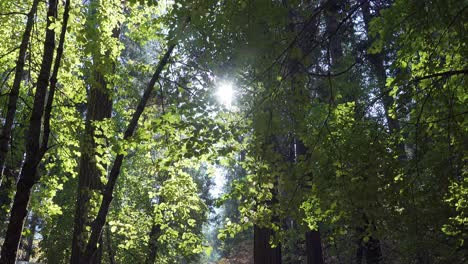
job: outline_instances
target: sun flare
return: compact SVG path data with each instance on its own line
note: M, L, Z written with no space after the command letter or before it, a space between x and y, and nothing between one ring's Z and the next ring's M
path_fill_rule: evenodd
M218 84L216 94L219 102L226 107L229 108L231 107L234 95L234 91L232 83L227 81L223 81Z

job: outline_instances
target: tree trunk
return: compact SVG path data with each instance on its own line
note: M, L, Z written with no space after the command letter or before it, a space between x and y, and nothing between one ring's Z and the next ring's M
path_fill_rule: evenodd
M338 32L339 28L339 22L338 18L341 7L341 1L335 0L329 0L325 5L324 13L326 26L326 36L328 39L328 55L331 60L329 63L330 68L336 68L339 64L343 56L343 50L341 46L342 42L340 35Z
M282 264L281 253L281 244L274 248L271 247L270 243L270 239L273 234L272 230L268 228L262 228L255 225L254 228L254 264Z
M367 242L365 244L365 252L366 264L377 264L381 262L382 260L382 254L380 245L380 241L377 239L375 239L371 236Z
M394 101L393 97L389 95L389 90L387 89L386 84L387 75L385 67L385 56L383 52L372 54L367 54L367 59L371 64L374 70L374 73L378 83L378 87L382 97L382 102L384 110L385 116L390 133L396 133L400 132L400 123L398 119L391 116L390 114L390 110L393 105ZM368 38L368 46L370 46L373 40L369 34L369 28L370 22L373 17L370 12L370 6L369 2L365 2L362 6L362 12L363 16L364 24ZM399 160L407 160L407 157L404 143L397 143L397 148ZM381 10L376 10L377 14Z
M106 242L108 255L109 259L109 263L112 264L116 264L115 257L115 253L112 246L111 235L110 227L107 223L106 228Z
M16 178L11 170L7 167L5 168L4 169L4 175L5 177L1 186L0 187L0 237L4 237L5 222L6 222L8 214L8 210L10 209L11 201L12 200L10 195L14 188L16 184Z
M307 258L307 264L324 264L322 249L321 236L319 231L307 231L306 234L306 244L307 252L306 250Z
M367 58L374 70L375 77L376 77L380 92L382 96L382 100L385 116L390 133L396 133L400 132L400 124L398 119L390 116L389 112L394 102L393 97L389 95L389 91L386 87L386 80L387 76L385 66L385 56L383 52L372 54L367 54ZM382 256L379 240L371 236L368 241L364 243L364 248L366 263L380 263ZM372 16L370 10L370 6L369 2L365 2L362 6L362 11L364 23L368 38L368 45L371 45L373 40L369 34L369 27ZM404 143L397 144L398 155L400 160L407 160ZM375 11L379 14L379 9Z
M338 32L339 28L339 13L341 9L341 2L336 0L331 0L326 2L324 8L324 16L326 27L326 37L328 41L327 53L328 59L329 72L338 67L343 56L342 41ZM317 230L310 230L305 233L307 264L324 264L321 237L321 233ZM295 140L296 148L296 161L300 159L298 158L307 154L307 148L300 139L296 138ZM329 103L334 103L336 94L335 96L330 83L329 96ZM326 100L323 95L322 101Z
M264 263L268 263L275 264L282 263L282 259L281 244L276 245L276 247L272 247L270 241L273 237L275 233L271 228L263 227L257 226L259 225L254 225L254 263L257 264ZM270 190L272 196L271 200L263 201L264 204L270 207L278 204L278 197L279 193L278 188L278 176L275 176L272 190ZM273 148L275 152L282 153L280 144L275 139L275 135L270 135L269 143L271 143L275 146ZM279 224L281 221L276 213L271 216L271 221L276 224ZM270 117L271 119L273 115L272 105L267 106Z
M19 95L25 62L25 58L34 22L34 17L38 6L39 0L34 0L31 8L27 16L26 28L23 34L21 43L19 48L19 52L18 59L16 63L14 81L11 90L9 94L8 101L7 113L0 137L0 167L1 173L0 178L3 178L3 172L5 168L6 157L9 151L10 147L10 142L13 124L16 112L16 108ZM4 204L0 204L0 208L1 206Z
M324 9L326 22L326 33L329 40L329 46L330 66L339 61L342 56L341 39L335 34L338 29L337 14L339 10L339 6L334 0L330 0L326 5ZM310 20L304 24L305 28L301 28L295 29L296 33L303 37L298 40L298 46L304 54L310 54L315 46L315 41L319 26L321 9L312 9ZM308 264L319 264L323 263L322 248L320 232L317 230L310 230L305 232L305 249ZM295 75L299 73L300 66L298 68L299 60L289 58L288 65L288 72L291 77L291 89L294 94L298 93L305 97L306 95L303 91L303 86L297 83ZM305 156L307 153L307 148L299 138L295 137L291 145L292 152L290 162L297 163L300 156ZM326 101L326 93L319 91L321 100ZM294 101L292 105L299 105L304 102ZM293 123L303 122L301 120L293 120ZM291 17L291 22L294 22L295 18ZM330 91L330 101L333 95ZM307 185L302 188L310 188ZM292 132L297 134L297 131Z
M101 121L111 116L112 106L112 101L106 86L108 86L102 74L96 71L96 80L92 82L90 93L88 100L85 128L85 132L80 144L81 152L78 179L77 203L74 220L74 228L72 246L71 263L80 263L85 249L87 235L85 234L86 226L89 226L90 221L89 216L90 206L90 202L92 198L93 191L99 192L102 191L101 174L96 163L96 149L97 145L95 141L95 129L92 122Z
M318 230L310 230L305 233L306 247L307 264L324 264L323 257L321 235ZM300 159L298 158L307 154L307 149L303 142L298 139L295 139L296 151L296 161Z
M161 226L160 224L155 222L154 219L154 215L153 217L153 222L151 230L149 235L148 248L148 252L146 262L146 264L153 264L155 263L158 251L158 240L161 234ZM164 199L161 197L159 197L157 204L160 204L164 202ZM162 182L166 181L166 177L162 177Z
M101 177L105 176L98 170L96 148L97 146L94 123L97 121L102 121L111 117L112 109L112 100L102 68L106 66L102 65L102 56L99 52L93 55L94 64L92 68L93 72L89 82L90 89L87 104L85 127L84 135L80 142L80 150L81 154L80 158L78 178L77 200L74 221L74 226L72 242L72 250L70 263L75 264L82 263L87 239L90 234L86 231L86 227L91 225L91 221L89 213L92 209L90 206L93 193L102 193L102 186ZM92 21L96 19L96 13L99 11L93 9L88 16L87 19ZM116 28L113 33L113 38L118 38L120 34L120 30ZM97 253L92 263L98 263L98 257L102 253ZM98 36L89 36L96 41L100 41ZM85 24L92 27L96 25L91 23ZM110 54L107 52L106 57Z
M149 247L148 252L147 261L146 259L146 264L154 264L156 260L157 253L158 247L157 241L159 237L161 234L161 228L160 224L153 223L152 228L150 233L148 247Z
M26 139L26 157L17 186L17 191L15 195L6 235L1 254L0 263L5 264L12 264L15 262L18 246L27 212L27 208L30 198L31 190L37 179L37 171L38 165L42 157L40 147L41 123L45 104L45 99L53 60L55 45L55 34L54 30L49 29L52 21L47 19L47 25L42 62L36 88L32 112L29 123L29 127ZM47 13L48 18L56 18L57 10L57 0L49 0L49 5Z
M357 244L358 246L356 254L356 263L358 264L362 264L363 256L364 252L364 248L362 244L361 239L357 242Z
M88 263L95 253L96 253L98 240L101 235L103 229L113 196L113 192L117 180L119 176L124 157L124 154L118 154L115 159L109 175L108 182L104 188L103 197L97 216L93 223L91 230L91 235L87 245L84 257L84 263ZM171 44L159 63L156 70L145 91L140 101L124 134L123 140L127 140L132 137L136 129L139 119L145 108L147 103L150 98L154 88L155 84L158 80L162 71L169 60L169 58L176 44Z
M376 230L375 226L368 218L366 214L363 214L363 219L364 225L357 228L358 240L357 245L356 262L361 264L364 257L366 260L366 264L379 264L382 260L382 254L380 245L380 241L374 237L373 237L372 233Z
M48 148L49 139L50 133L50 123L52 108L53 103L57 84L57 78L60 67L64 49L66 33L67 29L69 16L70 6L70 0L65 1L62 23L61 31L57 48L57 55L56 55L53 69L52 74L50 78L50 85L49 92L46 105L44 111L43 132L43 136L41 150L41 155L44 155Z

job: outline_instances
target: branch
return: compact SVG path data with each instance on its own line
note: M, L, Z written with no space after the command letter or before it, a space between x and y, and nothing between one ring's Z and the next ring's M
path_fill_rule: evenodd
M50 80L49 96L48 96L45 108L44 118L43 125L43 137L41 147L41 155L43 156L48 149L48 143L50 132L50 122L52 106L56 89L58 72L59 70L61 59L63 54L65 38L67 27L69 15L70 5L70 0L66 0L64 8L63 20L57 52L55 59L53 71Z
M19 12L9 12L5 13L0 13L0 16L4 16L15 15L21 15L28 16L28 15L27 13Z
M111 202L113 198L112 194L123 163L124 154L118 154L115 159L111 170L109 176L108 182L105 187L103 195L103 199L100 206L98 214L94 222L90 238L86 247L85 256L85 260L90 260L95 253L97 248L97 244L101 235L103 226L104 226ZM156 70L139 102L139 103L124 133L123 141L129 139L133 134L136 129L139 120L153 91L155 84L158 80L163 69L167 63L172 52L175 47L175 43L168 47L168 49L159 63Z
M311 72L306 70L306 73L311 76L316 77L321 77L326 78L333 77L337 77L346 73L350 71L358 62L356 60L354 63L349 66L344 70L340 72L327 74L323 73L319 73ZM305 68L303 64L300 65L303 65L301 66Z
M123 161L125 155L122 153L117 155L115 159L109 175L108 181L103 192L103 198L97 215L93 223L91 234L84 253L84 263L88 263L95 253L97 249L97 245L103 229L113 196L113 191L120 173L120 171ZM177 43L175 40L173 40L163 57L159 62L157 67L141 98L135 111L124 133L123 141L127 140L132 137L136 129L139 120L146 106L149 99L150 99L156 83L160 78L162 72L168 62L171 55ZM183 31L190 21L190 16L185 21L180 31Z
M415 79L410 80L410 83L422 81L421 80L429 79L437 77L449 77L455 75L463 74L464 75L468 74L468 69L464 69L462 70L454 70L436 73L424 76L413 78Z

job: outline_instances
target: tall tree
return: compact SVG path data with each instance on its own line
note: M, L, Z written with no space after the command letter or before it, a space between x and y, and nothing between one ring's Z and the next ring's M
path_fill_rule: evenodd
M13 84L8 97L8 103L7 114L5 118L5 122L2 129L0 139L0 169L1 169L0 186L2 181L5 167L6 158L10 148L10 143L13 124L15 117L18 99L21 86L21 82L23 78L23 72L25 64L26 54L29 45L31 33L34 23L34 17L36 13L39 2L39 0L33 0L31 8L27 16L26 26L24 31L19 49L18 57L15 68L15 75Z
M281 245L271 246L271 239L274 234L271 228L263 228L255 225L254 230L254 263L258 264L263 263L267 263L278 264L282 263Z
M54 62L55 44L55 30L51 28L52 20L57 17L57 1L51 0L49 3L47 13L47 25L45 37L42 61L37 83L35 96L28 129L26 144L26 156L21 171L20 178L18 182L10 217L7 231L1 253L0 262L5 263L14 263L16 258L17 249L25 219L30 198L32 188L38 180L38 167L41 160L48 148L48 142L50 130L50 115L52 108L56 86L56 82L58 71L62 57L69 14L70 4L69 0L66 1L57 53ZM47 90L49 86L49 78L51 78L51 84L47 100L46 99ZM54 63L54 68L51 75L52 66ZM44 131L41 133L42 126Z
M87 244L83 261L88 262L93 258L96 252L98 241L101 236L102 230L106 220L107 215L109 211L110 205L113 198L113 193L120 171L125 154L118 154L114 161L109 175L108 182L104 188L103 197L97 216L93 222L93 225L91 229L91 235ZM136 130L139 119L143 112L153 92L154 87L159 78L162 71L168 62L171 54L176 44L171 44L157 66L156 70L139 102L135 112L132 116L131 120L126 129L124 135L123 140L127 140L131 138Z
M17 250L26 215L32 188L37 180L37 169L43 155L40 142L42 118L46 101L46 96L55 49L55 31L49 28L52 22L52 19L57 17L57 2L54 0L50 0L48 4L47 19L47 25L42 62L35 93L33 106L29 123L28 136L26 142L26 158L22 168L20 178L18 182L5 239L1 253L0 262L5 263L15 263Z
M74 226L71 259L71 263L81 263L86 245L86 227L90 225L90 215L93 193L101 193L103 184L101 178L106 178L105 163L98 160L104 160L97 152L100 143L96 142L96 134L95 129L99 130L101 136L106 134L99 128L100 122L111 117L112 107L111 87L108 87L108 81L106 80L113 72L115 61L113 61L110 55L112 51L110 47L104 47L104 40L100 36L96 30L99 24L105 23L99 17L100 8L99 1L90 1L86 25L84 31L91 42L87 45L96 45L98 48L91 48L93 61L88 71L90 75L87 79L89 90L86 111L86 117L84 133L80 142L80 148L81 152L79 165L77 199L74 221ZM120 28L114 28L112 37L118 40ZM100 141L106 141L105 135ZM104 49L106 55L101 55ZM101 148L106 148L104 144ZM97 261L93 259L93 264Z

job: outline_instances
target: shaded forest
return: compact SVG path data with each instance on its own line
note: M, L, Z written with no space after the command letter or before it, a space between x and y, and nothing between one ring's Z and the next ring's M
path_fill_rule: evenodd
M28 263L115 264L123 263L301 264L468 263L468 78L468 1L462 0L205 0L0 0L0 264Z

